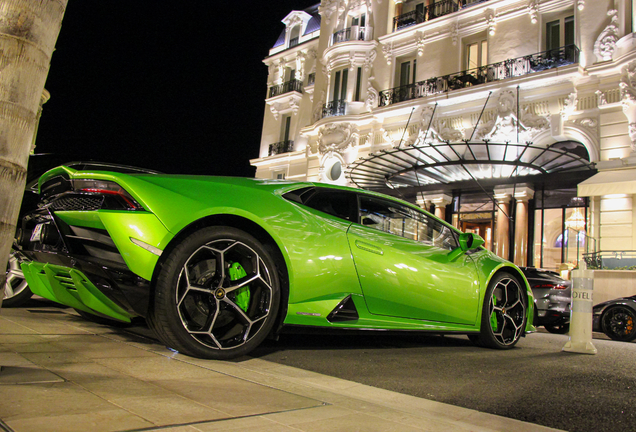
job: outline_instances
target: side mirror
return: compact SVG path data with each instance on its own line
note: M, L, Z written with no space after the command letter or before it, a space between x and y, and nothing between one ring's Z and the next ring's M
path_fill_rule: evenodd
M486 242L482 237L477 234L471 233L462 233L459 237L459 241L461 250L465 252L469 250L478 248Z

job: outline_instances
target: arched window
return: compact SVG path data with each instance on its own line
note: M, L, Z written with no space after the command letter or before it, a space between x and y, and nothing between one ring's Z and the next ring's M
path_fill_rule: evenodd
M289 43L289 47L291 47L295 46L299 44L299 37L300 35L301 25L296 25L291 29Z

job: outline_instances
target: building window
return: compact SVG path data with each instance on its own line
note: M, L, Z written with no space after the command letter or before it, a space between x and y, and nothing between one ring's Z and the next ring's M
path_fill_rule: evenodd
M545 27L545 41L546 51L557 49L564 46L573 45L574 43L574 16L564 16L557 19L548 21Z
M348 74L348 70L346 67L345 69L335 72L334 76L333 87L333 96L332 101L344 101L346 98L347 88Z
M416 82L416 58L411 60L401 61L399 64L399 86L405 86Z
M277 170L279 171L274 171L272 177L273 179L284 180L286 176L285 170Z
M296 25L291 29L289 43L289 48L293 47L299 44L300 30L301 26L300 25Z
M586 230L588 223L589 213L587 209L587 203L585 199L576 197L576 189L558 189L554 190L538 191L535 197L534 236L533 247L533 266L554 270L559 270L561 263L568 263L576 265L579 259L586 250Z
M291 120L291 115L286 115L282 117L281 132L281 142L285 142L289 141L290 130Z
M361 92L362 76L362 68L358 66L357 71L356 83L355 92L355 96L354 100L356 101L360 101Z
M475 42L466 44L466 70L472 70L488 64L488 45L487 40L483 39Z
M360 15L355 17L352 17L351 26L354 26L365 27L366 17L366 13L365 15L364 13Z

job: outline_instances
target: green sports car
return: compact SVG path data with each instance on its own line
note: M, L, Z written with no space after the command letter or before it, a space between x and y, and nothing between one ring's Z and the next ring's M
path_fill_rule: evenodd
M133 317L143 316L162 342L176 351L200 358L227 359L247 354L267 338L292 327L352 330L386 330L465 334L477 345L502 349L512 348L524 334L532 331L533 297L525 277L517 267L483 248L481 236L461 232L414 205L386 195L323 184L237 178L158 174L123 168L60 167L45 173L39 180L40 205L21 220L16 242L28 259L21 267L33 293L76 309L83 317L99 322L129 322Z

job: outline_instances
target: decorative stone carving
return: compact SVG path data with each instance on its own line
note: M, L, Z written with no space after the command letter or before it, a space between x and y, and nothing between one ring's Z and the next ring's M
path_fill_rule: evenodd
M319 129L318 142L319 150L321 154L325 154L331 152L342 154L350 147L355 145L359 135L358 129L354 124L348 123L338 123L324 126Z
M280 112L286 112L290 111L296 116L298 112L300 107L301 96L292 94L291 93L286 95L282 98L278 98L274 101L267 102L273 115L275 120L278 120Z
M364 61L364 65L363 65L365 73L370 73L372 67L377 55L377 53L375 49L373 49L368 52L366 57Z
M452 42L453 46L456 46L459 38L459 26L458 22L455 22L451 27L450 33L451 33Z
M372 83L373 80L371 78L368 80L367 91L367 97L365 101L365 106L368 111L372 111L376 107L378 106L379 100L379 93L374 87Z
M303 51L299 51L297 52L296 61L296 75L295 75L297 80L303 81L304 77L304 66L306 57L306 53L302 52Z
M636 103L636 61L632 61L623 69L621 78L621 82L619 84L621 95L623 109L626 110L627 106Z
M527 8L530 19L532 24L536 24L538 21L538 5L536 1L535 0L531 0L528 5Z
M585 0L577 0L577 7L579 11L580 11L584 10L585 2Z
M426 37L423 33L419 32L417 34L417 42L416 40L417 48L417 54L419 57L423 56L424 50L424 48L426 44Z
M313 116L313 121L315 122L321 119L322 115L322 111L324 103L325 97L325 91L323 90L322 89L320 99L318 100L316 105L314 106L314 110L312 114Z
M392 45L384 45L382 48L383 54L387 63L387 65L391 65L392 63L393 49Z
M329 25L331 20L331 17L335 11L335 7L333 7L333 5L334 1L333 1L326 0L321 2L321 4L318 9L319 13L323 19L324 19L326 24Z
M598 61L608 61L612 59L614 52L616 48L616 44L619 38L618 19L617 15L618 11L613 9L606 14L610 17L610 24L601 32L594 45L594 53L596 56Z
M631 147L632 151L636 151L636 122L630 122L628 126L628 132L631 142Z
M285 61L282 57L277 63L276 65L277 71L277 75L278 75L275 81L276 85L282 84L284 81L284 75Z
M486 18L488 30L488 34L491 36L495 36L496 20L496 16L495 12L491 9L486 9L484 13Z
M597 96L597 105L600 106L607 104L606 96L605 95L601 90L597 90L595 93Z
M549 128L550 123L546 117L536 115L532 113L528 107L520 112L521 119L518 119L516 113L516 96L512 91L506 90L500 93L497 108L497 115L494 119L479 126L475 134L475 138L484 140L502 142L512 142L517 140L517 133L519 137L519 142L531 141L533 136L540 132Z
M575 111L577 110L578 104L578 97L576 92L574 92L569 94L567 98L565 99L564 106L562 110L561 115L566 119Z
M598 124L598 120L597 119L589 118L584 118L576 121L582 125L593 129L597 128Z

